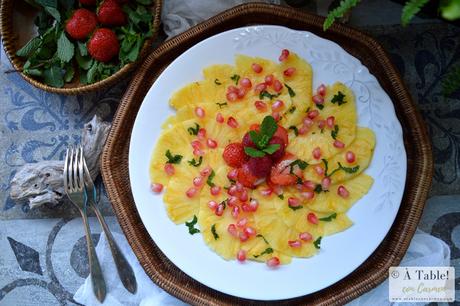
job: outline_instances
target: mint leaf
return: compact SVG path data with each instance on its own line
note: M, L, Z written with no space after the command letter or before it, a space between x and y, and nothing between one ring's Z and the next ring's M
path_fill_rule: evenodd
M316 107L320 110L322 110L324 108L324 104L315 104Z
M211 227L211 232L214 238L214 240L220 239L219 238L219 236L216 231L215 225L214 223Z
M250 133L249 134L250 138L254 144L256 144L257 147L261 147L263 148L266 143L264 144L263 145L262 134L257 132L257 131L252 130L248 132Z
M266 116L263 120L262 124L260 129L262 134L266 135L269 139L270 140L278 128L276 121L273 116Z
M326 217L320 218L318 219L321 221L330 222L334 219L336 219L337 215L338 214L334 213Z
M335 95L333 97L331 101L331 103L336 104L336 102L339 106L346 103L345 99L344 101L345 96L341 91L337 91L339 92Z
M88 52L86 44L81 42L77 42L77 46L81 56L85 56L88 55Z
M93 61L93 63L87 73L87 83L90 84L95 82L96 80L96 76L98 69L98 63L97 61Z
M198 219L197 219L196 215L194 215L192 221L186 222L185 221L185 225L188 227L189 234L193 235L197 233L200 233L200 230L194 227L197 223Z
M325 190L322 189L322 185L321 184L317 184L315 187L314 192L318 194L322 192L323 191Z
M294 97L296 94L294 90L289 86L285 83L284 84L288 90L288 92L290 96L290 97Z
M64 75L64 81L67 83L71 82L74 77L75 73L75 71L72 65L70 64L68 65L67 65L65 74Z
M137 3L138 1L138 3L143 5L147 5L147 6L152 4L152 0L136 0Z
M168 149L165 154L165 155L167 158L168 159L166 163L175 164L180 164L181 161L183 157L182 155L173 155L170 151L169 149Z
M28 42L20 49L16 52L16 55L22 57L28 57L40 47L42 42L40 38L38 36L34 38L33 38Z
M46 7L58 8L57 7L57 0L35 0L35 4L36 3L40 5L45 8Z
M47 6L44 8L46 12L54 18L55 18L58 23L62 22L61 21L61 16L59 12L56 8Z
M272 144L268 145L265 149L264 147L263 152L264 152L268 154L272 154L277 151L280 147L280 144Z
M206 182L208 186L212 187L216 186L215 185L212 181L215 176L215 173L213 169L212 171L208 177Z
M193 158L192 160L188 161L189 165L196 167L200 166L202 162L203 158L204 157L200 156L198 161L197 161Z
M63 30L58 40L57 41L57 54L59 58L62 61L66 63L70 61L73 58L74 54L74 46L66 36L65 32Z
M235 85L239 85L238 84L240 77L239 75L235 74L231 77L229 78L235 82Z
M86 70L90 69L93 65L94 61L89 55L83 56L81 53L81 52L80 48L77 48L75 54L75 58L80 68Z
M322 238L322 236L319 237L313 242L314 246L316 249L320 249L321 242Z
M51 67L44 70L43 75L45 84L49 85L53 87L59 87L59 88L64 86L64 81L61 68L58 66L51 66Z
M249 147L244 147L244 150L246 154L252 157L261 157L265 156L265 154L264 152L259 150L255 148Z

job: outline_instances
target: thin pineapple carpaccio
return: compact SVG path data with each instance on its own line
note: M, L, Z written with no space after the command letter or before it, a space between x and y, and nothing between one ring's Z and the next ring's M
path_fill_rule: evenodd
M262 58L236 55L235 65L212 65L203 70L203 80L190 83L175 92L168 103L177 111L163 123L163 129L151 158L150 175L152 184L166 189L163 199L169 218L177 224L186 223L189 229L198 226L208 247L226 260L246 258L252 260L278 264L289 264L293 257L311 257L320 251L322 237L343 231L354 223L345 215L349 208L368 192L373 183L373 178L362 172L370 165L375 145L375 137L372 130L357 126L357 115L353 92L341 82L320 88L325 92L322 105L314 104L315 94L312 90L312 68L306 61L291 52L288 57L279 63ZM229 143L240 140L253 124L260 123L266 115L273 115L283 127L289 131L289 144L286 149L309 164L303 171L303 178L311 184L313 190L302 193L297 186L285 186L281 194L279 188L273 189L264 182L252 190L247 190L247 201L241 205L229 205L229 188L235 188L232 168L226 165L222 157L223 150ZM283 85L276 97L262 96L254 90L258 85L277 80ZM239 84L244 77L251 81L251 88L243 97L228 96L228 88ZM326 176L330 178L330 184L326 191L318 187ZM315 158L314 151L318 147L322 153L321 158ZM295 66L295 73L286 75L286 71ZM176 156L181 156L179 163L171 163ZM262 72L254 68L254 64L262 68ZM163 189L155 187L157 192Z

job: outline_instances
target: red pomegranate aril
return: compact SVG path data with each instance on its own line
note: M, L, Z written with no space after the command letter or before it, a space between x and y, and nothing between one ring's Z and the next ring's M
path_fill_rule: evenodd
M232 209L232 210L231 214L233 218L237 219L240 213L240 209L239 206L234 206Z
M216 209L215 211L215 215L220 216L222 216L225 208L224 205L225 204L219 204Z
M279 80L275 80L273 83L273 88L276 92L280 92L281 91L283 87L282 83Z
M333 127L334 129L335 121L335 117L333 116L329 116L328 118L327 116L326 123L327 127L332 129Z
M230 117L227 119L227 123L230 127L234 128L237 128L239 126L238 123L234 117Z
M237 256L236 256L238 261L240 262L244 262L246 259L246 251L244 250L240 250L237 252Z
M308 127L309 127L313 126L314 122L313 120L308 117L305 117L303 120L303 126Z
M221 113L217 113L216 118L216 122L221 123L223 123L225 120L222 114Z
M302 126L301 128L297 130L297 132L299 135L303 135L307 134L310 129L310 128L303 125Z
M320 105L324 104L324 98L322 96L318 95L314 95L312 98L313 102L318 105Z
M316 186L315 187L315 183L309 180L305 180L304 182L303 180L303 186L308 190L314 190Z
M200 107L196 107L195 110L195 115L200 118L203 118L205 115L205 111L204 109Z
M254 89L255 93L257 93L257 94L265 90L266 90L267 86L265 83L260 83L256 85Z
M252 70L256 73L261 73L263 71L263 67L260 65L256 63L253 63L251 66Z
M326 121L324 120L319 120L318 123L318 128L322 130L323 129L324 129L326 125Z
M261 111L265 111L267 110L267 106L265 102L259 100L254 102L254 106L255 106L257 110Z
M276 267L280 265L280 261L278 257L273 257L269 259L268 259L266 263L268 267L272 268Z
M248 203L244 203L241 205L241 209L245 212L251 212L251 209Z
M218 145L217 141L214 140L209 138L208 140L207 138L207 146L212 149L217 147Z
M349 191L342 185L341 184L338 188L337 192L339 196L341 196L343 198L347 198L349 195Z
M200 139L205 139L206 135L206 129L202 128L201 127L198 131L197 136Z
M251 212L255 212L258 208L259 204L258 200L254 199L251 199L249 203L249 208Z
M314 168L315 172L320 176L324 175L324 170L320 165L316 165Z
M201 156L205 154L204 153L201 149L194 149L193 151L193 155L197 156Z
M244 242L248 240L249 239L249 235L248 235L244 232L239 232L238 235L241 242Z
M235 92L230 92L226 94L226 99L230 102L235 102L238 98L238 94Z
M161 193L163 189L164 186L160 183L152 183L150 187L152 192L157 193Z
M301 203L299 199L295 197L289 197L288 200L288 205L292 207L296 207L300 206Z
M264 80L266 85L270 86L271 85L272 85L274 80L274 76L271 74L266 76L265 76Z
M314 159L319 160L321 157L321 149L318 147L317 147L312 151L312 155Z
M164 167L164 171L165 171L167 175L171 176L175 174L175 169L173 165L169 163L166 163Z
M262 189L260 192L262 196L270 196L273 192L274 191L270 188L265 188L267 189Z
M314 198L314 192L312 191L304 191L300 193L300 197L305 200L310 200Z
M277 111L283 108L284 106L284 102L280 100L276 100L272 105L271 108L273 111Z
M237 193L238 192L239 193L243 191L244 190L244 186L239 182L238 181L235 185Z
M234 237L238 237L238 231L235 225L236 224L229 224L227 228L228 233L232 236Z
M240 99L244 98L244 97L246 94L246 90L243 88L239 88L237 94L238 99Z
M276 120L274 121L279 121L281 119L281 115L280 112L278 112L274 111L273 113L272 111L272 117Z
M236 180L238 176L238 169L235 168L235 169L230 170L227 175L227 178L230 180Z
M232 196L236 196L238 192L237 193L236 186L234 185L232 185L228 188L227 193Z
M186 196L189 198L193 198L197 193L198 190L194 187L190 187L186 192Z
M355 154L351 151L347 151L345 155L345 158L348 163L354 163L356 159Z
M236 225L238 226L236 227L243 228L247 225L248 221L249 220L245 217L237 221Z
M250 89L252 86L251 80L248 78L244 78L240 80L239 84L244 88Z
M279 61L283 62L284 61L287 59L290 53L289 50L285 49L284 48L281 52L281 55L279 57Z
M201 149L202 147L202 145L200 141L198 140L193 140L191 143L192 148L197 149Z
M306 232L301 232L303 233L299 233L299 239L303 241L306 241L307 242L312 240L313 238L313 237L310 233Z
M211 195L215 196L220 194L221 190L221 187L216 185L212 187L211 187L210 191Z
M244 189L241 193L239 197L239 200L243 202L244 202L248 201L249 197L248 193L246 189Z
M240 203L238 198L235 196L230 196L228 199L227 204L231 207L238 205Z
M238 88L236 86L230 85L227 89L227 93L236 93L238 92Z
M193 184L195 187L199 187L203 185L204 181L203 177L199 176L201 177L195 177L193 180Z
M292 67L290 67L283 71L284 76L289 77L293 75L296 71L296 68Z
M323 97L326 95L326 86L323 84L322 84L317 88L316 92L318 92L316 93Z
M213 211L215 211L219 204L215 201L212 200L208 202L208 207Z
M256 230L252 227L249 226L244 229L244 233L245 233L249 236L255 236L257 234Z
M333 144L334 146L335 147L341 149L345 147L345 144L339 140L335 140Z
M301 243L299 240L290 240L289 242L288 240L288 245L293 248L297 248L301 247L302 244Z
M314 119L319 115L319 111L317 110L311 110L313 111L309 111L307 115L309 119L313 120Z
M208 166L204 168L200 171L200 175L204 177L206 177L210 175L212 171L212 168Z
M322 189L324 190L328 190L331 184L331 180L330 177L324 177L321 182Z
M318 219L316 215L317 214L312 213L308 213L307 218L308 222L309 222L313 224L318 224Z

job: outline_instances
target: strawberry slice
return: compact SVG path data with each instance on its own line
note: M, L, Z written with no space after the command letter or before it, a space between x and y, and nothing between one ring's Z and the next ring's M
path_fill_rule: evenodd
M248 164L249 163L244 163L241 168L238 169L238 182L239 182L244 186L248 188L254 188L255 186L255 182L256 182L258 178L252 174L252 173Z
M289 142L288 135L288 134L287 130L283 127L279 125L276 131L273 136L274 137L278 137L282 139L285 145L286 148Z
M302 178L303 174L301 169L296 165L293 168L293 174L290 173L291 167L289 165L297 159L293 154L287 152L283 158L276 164L272 168L270 175L270 179L271 183L281 186L291 185L296 184L298 178Z

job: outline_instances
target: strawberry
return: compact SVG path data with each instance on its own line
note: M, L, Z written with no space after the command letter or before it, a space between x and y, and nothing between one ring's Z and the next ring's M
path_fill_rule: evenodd
M248 162L247 164L249 168L249 169L253 175L259 178L263 178L267 176L270 172L273 163L270 157L266 155L262 157L250 157Z
M102 62L107 62L117 55L119 51L119 43L117 37L113 31L105 28L101 28L96 30L87 44L88 51L91 56L95 59Z
M243 145L240 143L231 143L225 147L223 154L223 158L226 163L231 167L238 168L242 166L243 164L247 159L247 155L245 154Z
M287 146L289 142L288 137L288 133L285 128L279 125L276 131L273 136L274 137L278 137L282 139L285 145L285 147Z
M99 7L97 14L97 17L100 23L106 26L121 26L126 24L127 20L126 15L119 4L116 0L104 0Z
M280 148L272 154L270 156L271 159L275 162L279 160L284 156L285 152L285 143L283 139L277 136L273 136L271 140L270 139L269 144L279 144L280 146Z
M293 168L293 174L290 173L291 169L290 164L296 160L296 157L290 153L286 153L284 157L276 164L272 168L270 175L270 180L272 184L283 186L296 184L298 178L302 178L303 175L301 170L296 164Z
M78 9L74 11L70 19L66 22L65 29L68 34L74 39L79 40L83 40L87 38L91 32L93 32L97 25L97 19L96 15L92 12L86 9Z
M252 188L256 187L254 185L257 180L257 177L253 175L249 167L248 163L244 163L241 168L238 169L238 182L242 184L244 186L248 188Z
M246 133L243 137L242 141L242 145L245 147L250 147L255 148L256 146L252 140L251 139L249 133Z
M79 0L80 4L88 6L92 6L96 5L96 2L98 1L94 0L80 0L80 2Z

